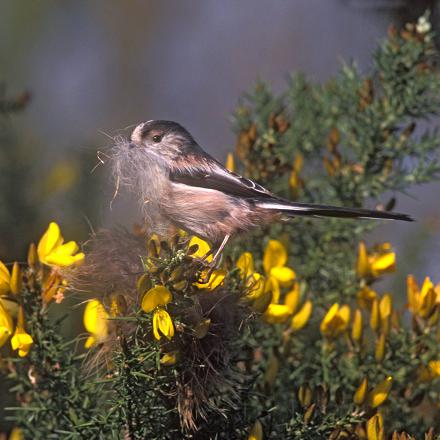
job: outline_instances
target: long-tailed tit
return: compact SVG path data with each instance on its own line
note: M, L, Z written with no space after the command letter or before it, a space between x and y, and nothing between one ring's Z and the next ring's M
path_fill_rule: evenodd
M257 183L229 171L200 147L188 131L176 122L159 120L152 120L138 125L131 134L130 139L117 146L114 164L114 170L118 184L126 185L140 198L146 220L154 231L168 223L210 241L217 249L215 259L220 253L230 237L246 232L255 227L279 220L283 217L303 216L387 219L412 221L411 217L405 214L372 210L300 203L293 202L277 196Z

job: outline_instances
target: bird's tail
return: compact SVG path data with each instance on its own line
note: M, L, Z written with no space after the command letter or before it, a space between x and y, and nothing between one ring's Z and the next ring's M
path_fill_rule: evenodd
M365 209L359 208L349 208L314 204L298 203L281 200L275 200L273 201L264 201L257 203L258 206L267 209L280 212L288 216L307 216L326 217L349 218L383 219L407 221L414 221L409 215L400 213Z

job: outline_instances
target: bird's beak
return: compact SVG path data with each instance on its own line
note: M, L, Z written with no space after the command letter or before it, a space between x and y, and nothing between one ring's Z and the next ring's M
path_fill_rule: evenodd
M130 149L132 149L136 147L136 144L132 142L129 142L128 147Z

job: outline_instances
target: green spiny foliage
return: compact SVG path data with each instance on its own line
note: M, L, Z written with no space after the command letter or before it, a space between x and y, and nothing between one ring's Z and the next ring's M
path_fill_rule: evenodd
M26 438L44 439L53 438L80 439L85 435L89 438L104 436L107 430L104 425L98 427L90 425L90 420L95 417L100 405L104 405L105 389L91 377L86 382L83 367L84 354L78 354L76 348L77 340L67 341L60 335L60 322L67 317L65 316L53 323L49 318L47 305L43 301L41 278L43 269L36 270L29 268L23 277L25 282L19 300L26 317L26 326L33 339L32 349L28 355L25 363L16 358L11 360L9 379L15 385L10 389L17 397L20 407L8 409L14 412L12 419L22 430ZM45 429L39 429L42 425Z

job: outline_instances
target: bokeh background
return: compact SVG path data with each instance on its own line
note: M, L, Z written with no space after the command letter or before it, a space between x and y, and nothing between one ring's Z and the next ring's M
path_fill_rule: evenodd
M0 12L0 97L14 98L24 90L30 91L31 99L25 110L1 121L2 131L0 158L0 260L24 259L27 244L41 235L50 220L57 220L68 238L85 240L91 229L114 223L132 224L136 217L135 211L118 198L111 211L109 204L112 192L107 166L99 166L94 173L97 149L105 152L115 134L128 132L133 125L148 119L169 119L181 122L211 154L222 161L235 144L229 118L240 95L260 79L268 81L277 92L282 91L289 72L301 70L314 81L321 82L336 74L342 60L355 60L363 71L368 71L371 61L371 54L391 22L400 26L422 14L428 7L432 8L434 27L438 20L438 2L415 0L203 0L48 1L1 0ZM429 273L437 282L440 256L438 184L423 187L399 199L398 210L409 212L419 220L415 225L386 224L378 228L376 239L391 241L397 250L400 273L394 279L395 287L402 288L406 272L414 272L419 278Z

